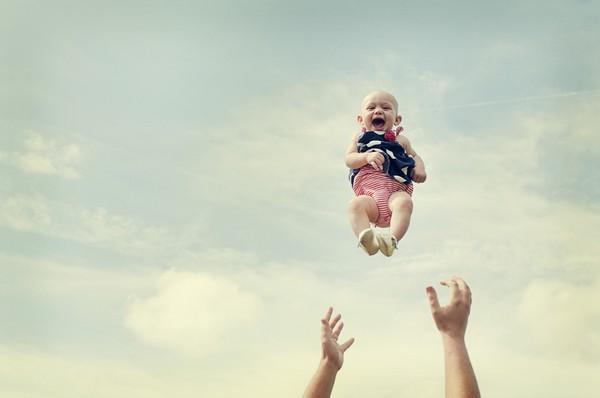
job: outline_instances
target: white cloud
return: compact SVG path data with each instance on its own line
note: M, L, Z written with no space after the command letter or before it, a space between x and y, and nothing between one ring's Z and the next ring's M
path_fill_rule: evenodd
M591 283L571 283L559 280L535 280L531 282L524 292L518 310L519 321L524 325L531 337L532 344L545 353L552 352L555 356L558 352L562 356L572 356L592 360L600 359L600 301L598 300L600 288L600 278Z
M66 179L78 179L81 177L78 167L82 159L82 153L79 145L60 142L54 139L50 139L34 132L29 132L22 143L24 147L22 151L18 151L8 154L4 152L3 157L12 161L13 164L26 173L33 174L55 175Z
M85 396L101 398L164 397L169 395L173 391L164 380L159 380L146 372L142 369L124 361L114 360L103 360L96 357L79 357L62 353L58 355L52 353L39 351L24 347L12 347L0 345L0 353L3 359L0 364L0 395L7 397L32 398L37 397L64 398L73 398Z
M114 214L103 208L87 208L79 206L72 206L48 201L43 198L23 195L15 195L0 200L0 225L18 230L35 232L44 235L98 246L138 256L142 256L159 253L165 250L176 250L179 242L166 228L149 225L119 214Z
M221 135L212 142L214 146L210 152L198 160L211 166L215 172L224 174L210 183L222 185L210 190L233 193L223 196L223 200L234 198L242 191L245 198L255 198L309 212L322 212L323 207L306 206L305 199L323 191L352 194L347 178L348 171L344 163L344 153L352 138L360 128L356 121L361 99L370 91L392 81L389 77L402 72L412 84L400 88L396 94L403 104L402 114L408 109L413 109L426 100L436 101L444 95L449 83L442 77L406 66L396 58L395 68L387 66L377 78L365 78L361 76L345 76L333 81L309 85L292 85L271 96L258 97L252 102L237 110L232 117L236 124L231 127L231 135ZM230 184L232 168L236 170L235 184ZM222 131L208 126L205 131ZM203 190L207 189L205 185L199 184ZM193 165L193 169L204 168ZM197 178L206 180L205 175ZM338 208L334 204L328 208Z
M68 121L69 125L106 126L106 115L114 114L110 136L120 142L102 147L107 160L126 148L139 150L138 157L116 165L101 164L96 175L136 181L136 195L143 199L157 179L135 178L166 166L180 167L208 184L179 184L172 196L186 198L165 204L159 196L153 201L171 213L170 204L181 205L172 220L192 220L197 211L218 214L209 201L231 202L232 219L207 225L215 234L202 240L202 234L185 241L181 229L156 227L157 218L164 216L125 209L126 202L110 207L110 200L121 197L101 180L75 184L88 192L99 192L94 202L75 205L66 190L60 203L5 193L0 201L0 225L66 239L55 248L66 253L55 254L81 263L106 261L100 249L146 255L154 262L182 263L187 272L168 271L150 293L148 283L158 277L155 270L135 268L132 264L117 264L125 273L45 266L35 262L24 270L21 263L2 257L2 286L24 290L13 315L30 321L59 314L52 324L64 323L64 328L40 326L43 337L33 342L60 354L25 353L15 348L1 349L0 396L20 397L299 396L319 357L318 318L326 304L342 311L347 322L344 334L358 338L337 381L336 395L346 397L442 396L442 351L425 303L422 287L434 277L466 271L475 294L469 345L485 397L595 396L598 391L598 203L579 207L532 190L532 185L544 183L546 166L541 151L549 141L557 144L555 153L578 165L577 153L596 154L599 148L597 103L572 103L545 113L547 103L491 110L500 118L487 124L479 110L461 113L411 113L425 106L443 108L447 96L490 103L506 94L556 87L557 84L579 86L593 80L585 72L600 70L576 59L557 64L561 47L573 48L594 59L594 49L576 36L554 41L552 30L516 18L516 30L470 35L471 24L444 39L457 45L433 50L403 39L386 55L390 43L375 44L349 67L318 62L296 68L285 67L297 52L277 51L278 59L255 71L264 72L266 81L254 74L221 71L223 76L250 76L249 87L260 91L238 90L241 100L226 98L235 84L219 85L214 95L188 95L196 91L200 74L170 73L183 83L165 91L148 80L149 75L120 74L122 79L113 80L111 70L85 61L77 69L100 77L91 85L74 84L57 54L113 55L119 66L132 54L126 41L117 52L105 52L102 29L93 29L82 53L76 40L50 40L61 45L38 51L45 84L57 95L43 103L45 120ZM347 237L348 225L322 233L334 221L345 223L343 207L351 196L342 155L355 129L355 113L362 94L373 88L387 88L398 95L409 136L428 165L429 181L415 192L415 217L399 253L392 258L365 258ZM84 148L33 132L17 151L0 153L0 161L32 175L80 178ZM98 354L107 355L103 344L113 337L88 327L86 336L61 303L77 303L107 327L122 331L123 301L131 292L137 292L127 308L126 322L136 336L149 344L197 355L193 359L131 344L131 338L114 336L114 347L128 347L119 354L123 361L96 361ZM254 254L214 248L202 253L175 254L182 248L210 246L220 236L233 248L253 247L253 233L261 233L267 242ZM189 126L219 114L217 139L207 139L203 128L197 140L181 139L176 126ZM101 103L124 83L139 95L139 88L153 86L136 104L126 97L116 113ZM171 71L190 69L196 60L184 46L163 53ZM62 194L53 185L35 185L39 178L3 183L11 190L25 186L55 199ZM316 242L314 251L302 253L314 263L295 263L287 260L284 246ZM241 240L227 239L227 229L265 219ZM566 9L567 22L580 21L590 2ZM308 218L292 212L287 226L270 209L299 210L316 217ZM74 113L71 92L101 99L93 106L82 100ZM305 242L284 242L285 228L298 228ZM27 234L15 233L9 240L33 249L38 240L29 240ZM325 47L345 63L353 54L330 43ZM305 84L316 64L326 83ZM236 53L234 47L215 53L210 63L220 69L219 56ZM204 43L197 30L184 30L196 47ZM440 38L449 26L431 24L433 36ZM151 44L141 52L159 54L161 46ZM201 165L184 163L187 149ZM290 89L280 84L292 77L300 80ZM559 10L545 7L549 17L560 19ZM327 25L328 29L348 36L342 26ZM176 21L178 10L161 9ZM572 25L589 36L589 25ZM161 124L142 119L160 114ZM584 275L597 282L576 284ZM451 131L448 117L462 126ZM84 185L95 184L109 190L102 192ZM222 109L236 109L234 115L224 115ZM38 103L33 97L17 105ZM540 104L538 113L531 115L530 109ZM517 111L528 117L515 121ZM156 143L161 151L146 151ZM208 361L202 355L216 349ZM149 145L137 145L142 136ZM266 322L255 322L264 313Z
M169 349L164 352L135 348L136 356L125 350L126 361L102 361L87 355L81 357L37 355L20 356L4 355L12 365L6 374L5 392L16 384L10 380L26 380L45 366L53 367L48 377L37 378L34 383L23 383L15 396L25 397L33 391L53 390L60 397L76 396L104 380L103 386L87 394L92 397L120 396L126 390L133 396L155 396L146 391L149 384L154 391L172 390L183 398L201 392L206 396L225 397L243 393L249 396L279 396L300 395L316 366L319 356L319 318L328 304L343 313L346 325L342 337L356 336L356 342L347 355L346 363L336 382L336 395L355 398L371 394L383 398L405 395L433 398L443 393L443 368L441 343L428 309L423 289L431 274L418 275L414 270L391 264L387 268L374 267L363 272L343 271L326 277L316 271L318 264L261 264L260 258L233 250L213 251L185 255L177 265L188 271L168 271L160 276L156 287L149 291L148 275L80 271L50 264L42 268L43 279L34 285L50 288L57 294L62 291L76 300L79 294L122 295L129 291L141 292L127 305L125 323L138 338L150 345ZM520 293L534 298L526 308L540 315L549 306L562 313L569 306L584 307L586 300L593 300L599 284L585 285L579 298L562 301L553 297L558 290L579 291L574 285L532 284L536 289L506 291L502 300L498 300L499 292L482 283L472 283L475 299L467 337L472 358L482 391L490 397L506 396L505 379L510 378L515 397L561 397L576 381L579 391L593 393L596 384L592 376L599 370L597 364L566 352L572 337L558 350L542 347L547 354L524 349L531 336L539 337L513 317L515 310L506 306ZM558 338L587 329L583 322L559 332ZM585 317L569 316L541 324L550 327L563 321L583 321ZM163 368L163 354L173 350L187 355L168 356L169 370ZM551 378L554 382L552 392L535 381ZM589 318L598 317L597 305L593 311L583 313ZM498 338L507 331L512 331L511 340ZM440 299L446 301L447 289L440 288ZM458 263L463 248L454 248L455 254ZM67 382L75 374L78 382ZM122 301L116 298L114 305L122 305ZM263 381L270 377L271 381L267 387ZM592 323L590 331L600 329ZM68 287L62 290L61 278ZM115 282L116 289L106 288ZM189 270L203 268L202 272Z
M423 152L427 154L426 162L430 178L424 185L418 186L414 197L415 207L411 229L420 226L428 233L428 242L415 241L424 250L416 263L439 264L438 267L460 268L462 263L480 264L488 269L507 270L524 275L534 270L565 269L590 271L600 254L595 238L600 222L597 202L584 206L565 200L557 200L553 192L568 189L562 181L549 181L547 152L558 148L551 145L568 130L561 118L578 120L577 115L590 115L588 110L579 110L568 117L564 115L558 118L539 114L511 118L511 127L503 126L504 132L493 126L487 133L470 137L458 134L456 138L439 145L435 141L425 142ZM581 148L570 145L560 150L571 159L570 164L577 163ZM573 131L579 131L578 126L572 125ZM431 135L425 134L425 138L434 139ZM581 190L587 189L582 183ZM592 146L592 137L588 143Z
M112 297L118 296L125 297L132 291L138 291L151 288L159 271L145 267L142 274L133 269L117 269L110 267L94 268L91 261L79 261L74 265L69 265L47 258L39 258L27 256L17 256L0 253L0 262L3 266L5 281L8 285L13 280L24 280L28 282L27 287L35 290L31 292L24 291L23 294L33 294L38 298L43 297L44 300L50 300L61 297L74 300L83 294L88 298L93 296L101 297L109 291ZM9 286L14 288L20 286L13 284Z
M83 208L78 212L80 225L75 226L76 230L67 233L72 239L112 248L116 250L133 254L142 254L155 253L168 246L173 243L173 239L164 228L145 225L125 216L117 214L112 214L104 208L87 209Z
M201 355L218 350L223 339L230 333L236 334L240 333L240 328L251 327L256 321L260 313L261 304L257 297L243 290L235 283L229 280L204 273L180 272L171 270L164 273L159 279L156 294L142 299L134 297L128 307L125 323L143 342L176 350L193 355Z
M14 196L0 200L0 224L17 230L34 231L41 231L48 227L51 223L51 218L49 209L45 202L38 198L23 196Z

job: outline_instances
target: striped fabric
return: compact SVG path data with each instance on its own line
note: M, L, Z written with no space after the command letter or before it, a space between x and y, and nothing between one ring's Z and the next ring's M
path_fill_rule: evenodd
M397 134L392 131L385 132L381 131L363 131L357 138L357 152L362 153L375 151L380 153L384 159L382 167L383 172L399 182L407 184L411 182L411 175L415 165L414 159L407 154L402 146L396 139ZM351 169L349 175L351 185L354 185L353 180L361 169Z
M412 196L413 190L413 183L407 184L398 182L382 172L376 170L369 165L361 167L354 179L353 190L357 196L364 195L372 197L375 201L378 209L379 215L375 224L379 227L388 227L391 219L391 212L388 201L392 194L399 191L403 191Z

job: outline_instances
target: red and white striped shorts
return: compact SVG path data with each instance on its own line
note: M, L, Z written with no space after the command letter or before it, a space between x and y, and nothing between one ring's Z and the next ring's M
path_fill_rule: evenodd
M396 192L403 191L412 196L413 190L413 183L406 184L401 183L393 179L381 171L373 169L369 164L360 169L354 180L353 190L357 196L364 195L372 197L375 201L379 214L378 218L374 224L379 227L388 227L391 219L391 210L388 202L391 195Z

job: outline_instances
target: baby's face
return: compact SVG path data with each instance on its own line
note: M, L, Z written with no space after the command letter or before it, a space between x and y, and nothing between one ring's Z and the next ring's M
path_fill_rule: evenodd
M361 113L357 118L358 123L368 130L385 131L392 129L393 126L400 123L401 118L397 113L397 103L394 97L389 93L381 91L378 91L371 93L364 98L361 107Z

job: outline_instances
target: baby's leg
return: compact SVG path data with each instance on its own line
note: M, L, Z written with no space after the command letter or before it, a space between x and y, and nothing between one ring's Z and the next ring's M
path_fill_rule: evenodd
M371 227L370 223L376 221L378 217L378 210L375 201L371 196L361 195L354 198L349 202L348 209L348 214L351 226L357 238L361 232Z
M409 194L403 191L399 191L391 195L388 202L392 214L390 224L390 233L399 241L404 236L409 226L412 212L413 209L412 200Z

